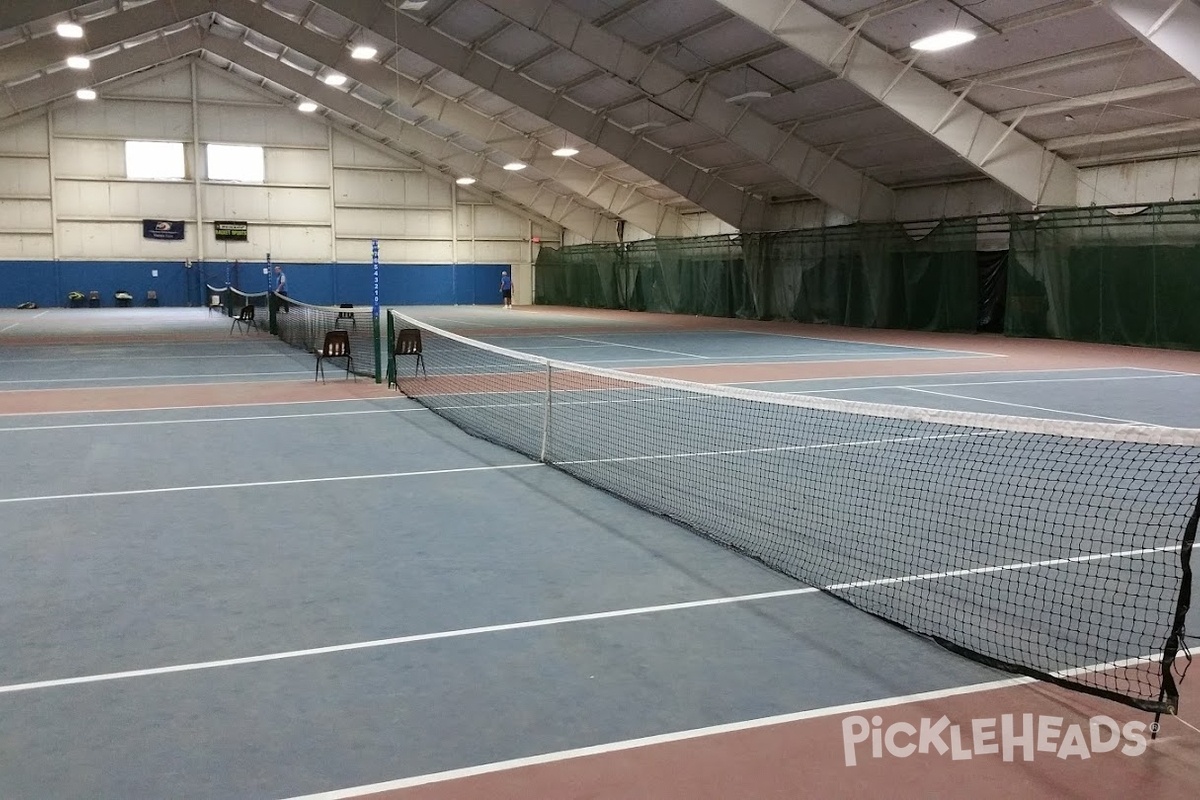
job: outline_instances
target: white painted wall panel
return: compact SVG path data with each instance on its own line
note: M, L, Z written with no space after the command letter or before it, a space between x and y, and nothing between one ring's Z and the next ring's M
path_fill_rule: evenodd
M49 200L12 200L0 199L0 219L4 228L24 230L38 230L51 231L51 205Z
M388 263L425 263L442 264L451 263L452 255L450 241L398 241L380 240L380 261ZM350 261L365 262L370 260L370 243L364 240L338 240L337 257L339 261Z
M474 261L486 263L507 263L528 262L530 258L530 244L526 242L477 240L475 246Z
M322 186L329 186L329 159L327 151L279 149L275 148L268 148L264 151L265 165L265 178L267 183L308 184Z
M47 259L53 257L53 244L51 235L16 234L0 232L0 258L9 259Z
M394 157L387 153L381 151L380 147L374 147L351 138L336 131L333 137L333 162L336 166L357 167L400 167L420 172L420 166L398 154Z
M197 69L197 92L199 100L206 103L218 103L224 101L259 103L267 104L269 101L261 95L247 88L227 80L204 69ZM181 96L186 96L190 94L190 85L186 85L180 92Z
M1172 199L1179 201L1200 199L1200 155L1183 158L1085 169L1080 171L1078 202L1079 206L1159 202Z
M124 97L128 96L173 99L189 98L191 90L189 65L185 62L181 62L172 69L143 78L137 77L110 93Z
M204 218L209 219L226 219L264 222L268 221L326 223L329 219L328 189L268 188L255 186L228 184L207 184L202 187Z
M177 260L183 261L191 257L194 251L196 230L192 224L185 225L185 239L181 241L162 241L143 239L142 226L138 221L120 222L59 222L60 258L98 259L118 259L123 258Z
M54 154L56 174L61 177L125 178L125 166L124 141L109 140L56 139L54 143Z
M117 218L153 218L182 219L194 216L194 201L191 184L177 183L77 181L64 179L57 181L57 211L60 217Z
M495 206L474 206L475 238L485 238L490 236L501 237L527 237L529 228L528 221Z
M16 158L0 158L0 195L31 195L40 196L49 195L50 190L49 169L49 161L42 159Z
M121 100L107 100L94 103L80 103L64 106L53 111L55 135L110 137L126 139L183 141L191 139L191 110L189 105Z
M0 132L0 152L9 153L36 154L40 155L48 153L47 124L47 117L43 115L5 129Z
M291 226L287 227L271 227L266 229L269 237L270 249L273 259L278 260L328 262L331 250L331 233L329 227L306 227Z
M314 121L309 117L289 108L281 108L202 105L199 110L199 131L202 142L237 144L311 146L325 149L328 144L328 134L324 123Z

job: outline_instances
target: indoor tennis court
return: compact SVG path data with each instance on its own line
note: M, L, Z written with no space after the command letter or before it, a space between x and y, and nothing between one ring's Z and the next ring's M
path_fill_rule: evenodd
M75 312L54 331L55 315L3 313L0 338L23 342L0 358L4 460L5 641L10 643L1 687L6 797L565 797L585 783L615 796L791 796L797 783L832 795L881 791L896 780L932 795L1035 796L1103 785L1180 787L1196 781L1198 745L1187 682L1179 714L1141 756L1095 751L1087 760L1038 751L1031 761L980 754L873 758L867 738L847 766L844 720L879 716L885 724L946 717L968 729L975 718L1063 717L1063 730L1092 716L1149 724L1152 714L983 666L565 473L467 434L396 390L330 369L327 383L313 381L312 357L261 333L230 335L227 319L199 310ZM1053 371L1025 363L1027 342L827 329L825 337L786 323L712 321L711 330L683 330L670 316L527 309L511 313L508 332L489 329L485 338L534 352L577 355L572 320L601 361L665 374L701 370L769 391L892 402L898 392L933 408L1022 403L1053 419L1116 420L1139 426L1186 425L1200 373L1194 354L1147 351L1146 365L1097 366L1114 354L1086 345L1056 345ZM1078 587L1080 598L1056 597L1050 612L1118 626L1090 584L1094 560L1015 570ZM991 572L920 578L923 554L911 556L907 584L935 609L949 582L968 588ZM853 603L898 600L888 579L864 579L849 589ZM1178 551L1113 555L1104 562L1139 561L1143 572L1173 564ZM432 313L474 334L487 311L447 309ZM1106 675L1137 684L1140 664L1092 661ZM720 460L719 471L739 483L763 463ZM1021 554L984 548L981 565L1022 562ZM108 334L120 314L137 314L136 336ZM689 458L670 459L690 483L709 485ZM643 352L678 350L673 362L646 367ZM961 361L998 363L994 372L952 371ZM521 397L487 403L520 418Z

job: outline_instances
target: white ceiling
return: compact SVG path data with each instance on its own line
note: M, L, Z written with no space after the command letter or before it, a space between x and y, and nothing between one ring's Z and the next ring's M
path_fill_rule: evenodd
M704 209L743 230L762 226L770 203L816 197L850 218L887 218L897 188L987 177L1006 185L1032 205L1045 200L1019 180L1017 157L1027 152L1068 172L1076 167L1200 151L1200 80L1156 45L1154 35L1140 37L1106 3L1089 0L847 0L431 0L413 11L365 0L5 0L0 18L0 126L69 97L82 85L98 88L171 60L198 58L259 84L287 103L311 97L329 117L453 175L472 174L485 187L552 219L578 207L661 234L687 233L686 214ZM986 154L960 147L938 128L966 109L997 134ZM831 58L820 57L822 42L784 24L798 9L824 13L841 45ZM960 48L912 57L911 40L950 27L971 28L979 38ZM879 92L855 60L866 53L892 84ZM70 19L82 23L86 39L72 42L55 35L54 24ZM80 52L94 59L88 71L66 70L64 57ZM367 43L380 51L372 62L352 61L349 49ZM778 28L753 21L776 3L784 11ZM351 79L334 90L318 79L335 68ZM581 150L570 160L549 155L566 144ZM516 175L498 168L514 159L530 165ZM1153 13L1158 0L1120 0ZM917 95L931 99L924 110L904 106ZM728 98L749 92L768 94L731 104Z

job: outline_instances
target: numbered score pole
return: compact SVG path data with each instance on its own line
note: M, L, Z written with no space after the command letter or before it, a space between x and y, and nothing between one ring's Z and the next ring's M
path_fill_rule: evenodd
M373 337L375 354L375 372L374 377L377 384L382 383L382 376L380 327L380 289L379 266L379 247L378 240L371 241L373 291L372 312Z

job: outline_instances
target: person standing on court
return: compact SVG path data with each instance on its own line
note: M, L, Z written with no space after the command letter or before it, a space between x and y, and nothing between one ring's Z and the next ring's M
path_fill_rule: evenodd
M281 266L275 266L276 282L276 293L282 297L281 305L282 309L285 313L289 313L289 306L286 299L288 295L287 280L286 275L283 271Z
M506 271L502 271L500 287L501 292L504 302L504 309L512 309L512 291L513 287L511 278Z

